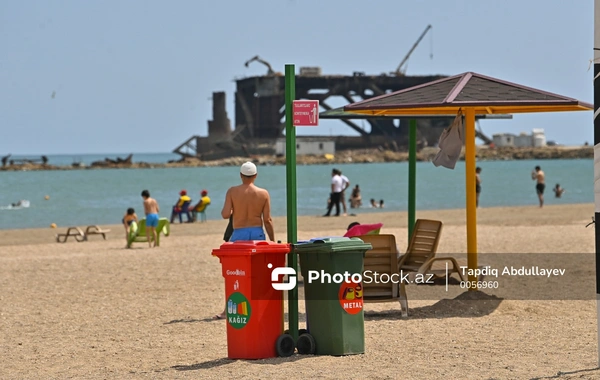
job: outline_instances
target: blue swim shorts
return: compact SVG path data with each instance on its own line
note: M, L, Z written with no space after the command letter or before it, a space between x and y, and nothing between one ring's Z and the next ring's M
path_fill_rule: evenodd
M158 227L159 215L155 213L152 214L147 214L146 219L146 226L149 227Z
M230 238L229 242L241 241L246 240L266 240L264 232L262 227L248 227L242 228L234 229L233 233Z

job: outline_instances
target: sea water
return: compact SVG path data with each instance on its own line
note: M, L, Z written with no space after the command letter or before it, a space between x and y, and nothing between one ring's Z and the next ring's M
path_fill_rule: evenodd
M119 224L128 207L134 207L139 217L143 217L141 190L148 189L161 207L161 216L170 217L172 205L176 203L180 189L186 189L195 204L199 199L201 190L206 189L212 201L206 212L207 219L219 219L227 189L240 183L239 167L198 167L185 168L112 169L51 171L12 171L0 172L0 229L47 227L53 222L60 226L99 224ZM480 207L538 205L534 182L531 178L531 172L536 165L540 165L546 174L545 204L593 203L594 199L593 190L593 159L588 159L483 161L476 164L481 167L482 191L480 197ZM323 215L326 210L326 203L330 192L331 168L338 168L350 179L352 189L357 183L362 191L363 207L347 211L358 214L387 211L406 211L408 198L408 162L394 163L304 165L297 166L297 215ZM430 162L418 162L417 167L417 210L465 208L465 162L458 162L454 170L435 166ZM259 166L256 184L270 191L273 217L286 215L286 166ZM146 162L163 163L172 158L170 153L144 156ZM555 198L552 189L557 182L567 190L560 199ZM6 207L21 200L28 200L31 207L14 209ZM378 201L384 199L384 210L369 208L370 198ZM80 156L79 161L86 162L97 157ZM54 165L54 157L48 157ZM114 156L125 157L126 153Z

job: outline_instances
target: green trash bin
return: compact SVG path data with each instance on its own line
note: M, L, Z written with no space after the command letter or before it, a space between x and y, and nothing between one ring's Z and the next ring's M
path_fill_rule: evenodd
M308 333L315 339L315 355L343 355L364 353L364 321L362 291L362 283L351 282L359 280L363 272L364 255L366 251L372 248L371 244L365 243L360 238L335 237L319 238L293 245L293 251L299 255L301 271L304 281L304 286Z

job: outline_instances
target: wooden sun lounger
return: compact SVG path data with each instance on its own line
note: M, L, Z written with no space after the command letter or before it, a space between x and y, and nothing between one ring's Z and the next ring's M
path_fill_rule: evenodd
M405 254L399 257L399 253L396 245L395 236L389 234L357 236L366 243L370 243L373 248L365 253L364 264L364 270L391 275L395 273L400 274L407 271L411 275L408 280L414 280L414 273L431 274L442 277L456 272L462 281L464 279L459 266L459 261L452 257L435 257L442 231L442 221L420 219L415 222L415 227ZM373 283L364 285L364 302L381 302L396 301L400 302L402 316L408 316L408 302L404 283L397 284L390 282L379 284ZM447 273L444 263L449 263Z
M401 258L399 265L399 269L404 271L433 274L437 277L446 277L445 263L448 263L448 276L455 272L461 280L464 280L460 267L463 260L458 260L452 257L435 257L441 236L442 227L443 225L441 221L422 219L416 221L414 230L406 252Z
M399 274L398 266L399 262L396 245L395 236L390 234L376 235L370 234L358 236L363 242L372 244L372 249L366 251L364 259L364 275L368 271L375 273L392 275ZM404 317L408 316L408 302L404 283L399 283L390 281L385 283L363 283L363 301L366 303L373 303L397 301L400 303L401 315Z
M77 242L82 242L86 240L86 236L85 235L81 229L75 226L76 227L70 227L68 228L66 233L56 235L56 241L60 243L65 243L70 236L74 237Z
M91 225L86 228L84 235L86 240L88 240L88 236L91 235L102 235L103 239L106 240L106 233L110 232L110 229L102 230L99 226L95 225Z

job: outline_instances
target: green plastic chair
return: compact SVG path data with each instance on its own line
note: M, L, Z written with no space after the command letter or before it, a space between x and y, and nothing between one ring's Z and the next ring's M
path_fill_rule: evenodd
M133 222L131 223L130 228L128 242L127 247L130 248L133 242L148 242L148 238L146 234L146 219L140 219L139 223ZM156 228L157 235L156 246L160 246L160 237L161 233L165 236L170 236L170 223L168 218L160 218L158 222L158 226Z
M207 220L206 213L206 209L210 206L210 202L209 204L207 204L202 212L200 212L201 220L201 222L206 222Z
M197 215L200 214L200 222L206 222L207 220L206 214L206 210L210 205L210 203L208 203L201 212L194 210L191 211L192 215L192 219L194 222L197 221Z

